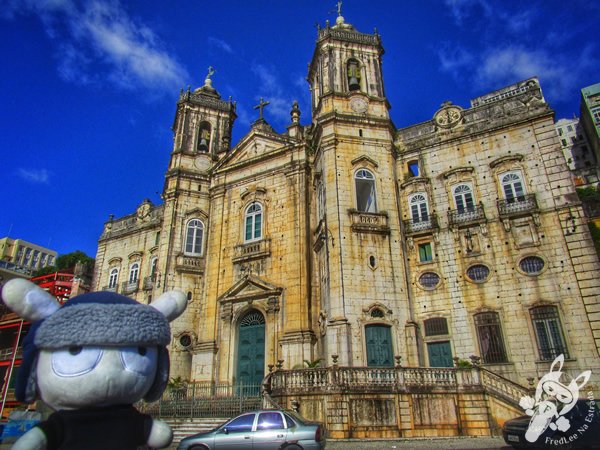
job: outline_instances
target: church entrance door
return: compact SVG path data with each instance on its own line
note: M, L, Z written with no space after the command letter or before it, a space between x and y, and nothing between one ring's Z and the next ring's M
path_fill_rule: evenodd
M263 315L257 311L252 311L243 317L239 324L238 341L237 373L236 382L239 386L238 391L249 394L255 390L260 393L260 387L264 374L265 334L265 320Z

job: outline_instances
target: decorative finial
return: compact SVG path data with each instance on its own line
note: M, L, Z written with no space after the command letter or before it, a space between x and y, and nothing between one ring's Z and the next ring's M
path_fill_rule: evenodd
M342 14L342 2L343 4L342 0L339 0L337 3L337 8L338 16L341 16Z
M292 109L290 113L292 119L292 123L295 124L299 123L301 112L299 108L298 101L294 100L293 104Z

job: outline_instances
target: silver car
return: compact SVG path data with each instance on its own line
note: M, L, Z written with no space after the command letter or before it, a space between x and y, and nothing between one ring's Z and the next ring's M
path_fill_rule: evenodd
M323 428L321 424L308 422L293 412L277 410L262 410L242 414L211 431L190 436L182 439L176 450L277 450L281 449L294 450L324 449L326 442Z

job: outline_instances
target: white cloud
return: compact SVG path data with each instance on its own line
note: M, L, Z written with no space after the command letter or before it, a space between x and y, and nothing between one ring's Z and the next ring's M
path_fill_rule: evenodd
M566 100L577 87L578 80L583 72L594 65L591 49L585 49L580 56L573 55L568 59L544 49L533 50L518 46L504 46L487 52L475 69L476 70L475 81L480 85L484 86L508 84L534 76L538 76L546 93L556 100Z
M279 122L287 124L290 120L289 112L292 106L292 100L283 95L283 89L279 81L275 70L262 64L254 64L251 71L259 78L260 82L258 89L258 96L270 102L267 114L275 118ZM255 98L258 102L258 97Z
M50 174L47 169L29 169L21 168L16 172L22 179L28 182L35 184L49 184Z
M209 45L215 48L217 48L227 53L231 54L235 53L234 52L231 46L225 41L224 40L213 37L209 37L208 39Z
M11 0L4 18L21 14L34 14L39 16L49 37L57 42L58 72L67 81L88 84L93 81L108 80L121 87L129 89L148 88L157 90L181 87L188 76L186 71L162 46L159 39L151 29L138 21L133 20L118 0L84 0L77 3L70 0Z
M450 8L451 13L457 23L460 24L468 17L478 12L483 12L484 16L489 16L493 9L487 0L445 0L446 5Z

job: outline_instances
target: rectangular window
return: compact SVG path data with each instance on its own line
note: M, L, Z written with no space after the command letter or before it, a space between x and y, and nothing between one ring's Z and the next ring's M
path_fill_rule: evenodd
M540 356L541 360L552 360L561 354L566 358L570 358L567 350L557 309L553 306L547 307L539 307L532 310L531 315L533 324L536 334Z
M561 142L563 146L567 146L568 145L566 139L561 139Z
M568 125L567 128L568 131L571 132L573 131L573 127L570 125Z
M262 215L259 214L255 216L255 224L254 235L254 239L257 239L261 237L261 233L262 225L261 220L262 222Z
M564 129L560 128L558 130L559 135L562 136L563 134L563 130Z
M475 323L477 330L482 359L484 363L502 363L507 362L499 316L493 311L488 313L480 313L475 316Z
M419 261L422 262L431 262L433 259L432 247L431 243L424 243L418 245L419 253Z
M419 166L418 161L411 161L408 163L408 167L409 175L413 177L418 177L419 175Z

